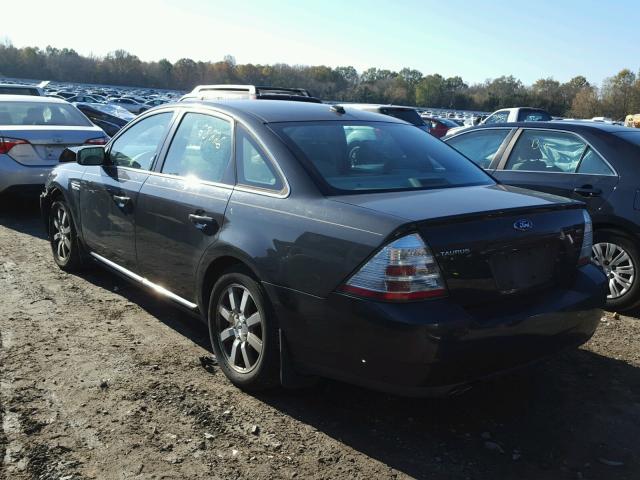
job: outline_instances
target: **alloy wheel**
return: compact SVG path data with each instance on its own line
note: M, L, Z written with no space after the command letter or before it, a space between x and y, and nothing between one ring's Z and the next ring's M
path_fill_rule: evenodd
M631 288L635 280L635 267L629 253L619 245L613 243L604 242L593 244L592 261L603 269L609 280L609 290L608 299L616 299L626 294Z
M232 284L221 294L217 308L217 317L218 339L222 350L230 367L241 373L248 373L258 364L263 352L263 320L259 309L253 297L247 288L239 284Z
M59 206L53 214L53 244L54 250L59 259L64 262L68 260L71 253L71 226L69 216L65 209Z

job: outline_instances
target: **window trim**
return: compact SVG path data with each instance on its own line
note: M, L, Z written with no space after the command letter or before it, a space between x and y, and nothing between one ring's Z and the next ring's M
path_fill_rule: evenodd
M269 162L275 173L280 179L282 183L282 188L278 190L271 188L263 187L265 188L240 183L240 179L238 173L238 164L237 151L235 147L238 140L237 135L234 135L234 153L236 180L236 190L248 193L252 193L279 198L287 198L290 194L291 190L287 179L278 163L273 155L260 139L253 129L246 124L238 122L240 127L235 131L238 132L242 127L253 141L254 141L266 158L265 159Z
M450 147L455 149L449 142L450 140L463 135L466 135L487 130L509 130L509 131L498 149L494 155L494 157L487 168L482 167L465 155L460 152L459 153L467 158L481 169L493 171L497 170L506 151L508 150L513 138L517 133L518 129L513 127L499 126L493 127L486 127L474 129L467 129L449 137L444 139L445 143L449 144Z
M231 158L225 170L225 176L230 167L233 172L233 178L229 179L229 183L219 182L198 178L197 180L199 184L228 188L233 188L237 180L235 173L235 134L236 128L234 118L221 112L204 108L184 108L186 109L177 110L177 114L171 127L167 134L164 144L157 156L158 160L151 173L167 178L171 178L184 181L186 177L180 175L168 174L161 171L164 167L169 149L182 122L187 114L192 113L206 115L226 121L231 124L231 137L232 141L231 150Z
M581 175L590 176L613 177L619 177L617 170L611 164L598 150L579 133L570 130L530 127L519 127L515 135L514 134L508 147L503 153L503 157L496 168L497 171L512 172L521 172L543 174ZM611 170L612 174L606 175L576 172L564 172L542 171L516 170L504 169L518 140L525 130L531 130L570 134L578 137L589 148L596 152L605 163ZM579 166L582 159L582 156L578 165Z

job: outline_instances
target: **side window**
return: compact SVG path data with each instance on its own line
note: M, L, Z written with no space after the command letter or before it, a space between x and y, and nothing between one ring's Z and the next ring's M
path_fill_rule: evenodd
M509 113L508 111L498 111L491 115L485 120L484 124L505 123L508 121L508 117Z
M125 131L120 137L115 140L110 149L109 155L112 164L118 166L149 170L156 156L158 150L164 138L173 114L172 112L165 112L148 117L138 122L130 128Z
M229 121L206 114L194 113L186 113L183 118L173 138L161 172L173 175L197 177L202 180L221 183L230 163L232 151L232 127Z
M587 150L583 156L576 173L599 175L606 175L611 176L616 175L601 157L592 149L588 146Z
M575 173L587 146L580 138L573 134L565 132L561 132L527 129L520 135L505 167L506 170L515 170L545 172Z
M445 141L450 145L482 168L488 168L493 160L497 152L511 130L506 128L494 129L478 130L462 134Z
M252 137L241 127L239 126L236 137L236 158L238 174L238 183L278 191L283 188L283 182L277 174L270 162Z

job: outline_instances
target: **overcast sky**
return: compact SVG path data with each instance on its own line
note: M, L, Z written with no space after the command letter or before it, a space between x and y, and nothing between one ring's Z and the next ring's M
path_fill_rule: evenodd
M511 0L403 0L270 0L179 0L88 2L84 0L30 0L24 6L11 1L11 14L2 23L0 38L8 38L15 46L70 47L83 54L103 55L117 49L124 49L144 60L191 58L198 60L220 60L227 54L234 55L238 63L278 63L337 66L350 64L360 71L373 66L395 70L405 67L415 68L426 74L459 75L471 83L511 73L528 84L539 78L551 76L563 82L580 73L596 84L625 67L637 71L640 66L640 45L637 41L640 23L640 0Z

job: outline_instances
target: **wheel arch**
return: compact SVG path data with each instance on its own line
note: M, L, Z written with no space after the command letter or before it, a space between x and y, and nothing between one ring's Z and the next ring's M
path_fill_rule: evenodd
M605 231L614 232L622 235L628 238L636 243L640 243L640 238L638 237L638 233L634 232L634 229L629 226L619 222L603 221L594 221L593 228L594 232L601 231Z
M46 190L46 194L41 197L40 207L41 215L47 236L48 238L50 234L49 223L49 216L52 204L56 201L61 200L68 202L63 190L59 185L55 184Z
M207 259L200 269L198 284L197 300L203 321L206 321L209 306L210 294L214 284L223 272L234 266L244 269L258 282L260 282L260 276L257 270L250 260L241 252L226 249L221 251L217 255Z

